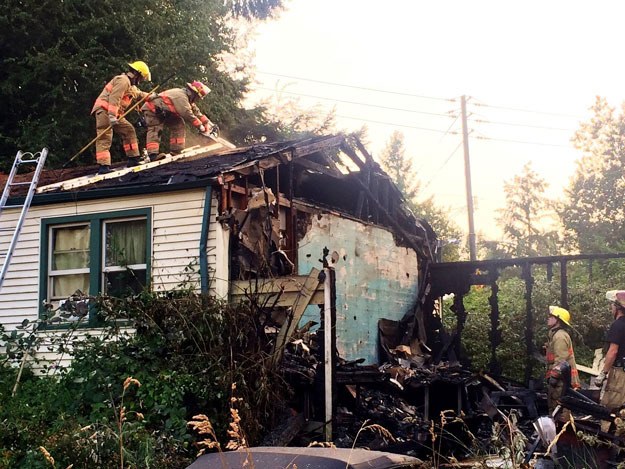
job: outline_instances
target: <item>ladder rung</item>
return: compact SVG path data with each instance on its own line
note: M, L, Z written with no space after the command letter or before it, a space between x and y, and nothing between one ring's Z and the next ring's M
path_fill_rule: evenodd
M19 208L24 207L24 204L18 204L16 205L5 205L4 209L5 208Z
M25 182L20 182L8 184L12 187L15 186L31 185L32 181L23 181Z

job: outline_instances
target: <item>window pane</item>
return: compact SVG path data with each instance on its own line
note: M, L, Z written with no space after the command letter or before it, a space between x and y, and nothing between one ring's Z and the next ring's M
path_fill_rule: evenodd
M138 269L134 270L127 269L122 271L109 272L105 273L105 294L116 297L121 297L136 294L142 291L146 283L146 270L142 270Z
M72 295L78 290L86 294L89 294L89 273L79 274L56 276L52 277L52 298L66 298Z
M52 270L66 270L84 268L89 268L89 249L90 229L89 225L76 226L59 228L52 229L52 259L51 266Z
M146 264L146 219L130 220L118 222L107 222L105 225L106 238L105 259L105 267L117 266L140 265Z

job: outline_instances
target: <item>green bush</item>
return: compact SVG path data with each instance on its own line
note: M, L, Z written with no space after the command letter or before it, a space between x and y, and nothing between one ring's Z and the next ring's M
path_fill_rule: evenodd
M146 292L136 297L123 300L99 298L96 304L106 325L95 335L79 338L74 334L63 343L72 342L72 367L54 375L38 377L27 368L20 377L16 395L12 395L18 376L19 353L11 360L5 356L4 366L0 366L0 468L52 467L45 457L43 447L54 459L56 467L80 467L119 468L122 454L124 467L179 468L189 464L197 454L196 439L186 423L196 414L208 414L221 440L227 440L226 431L229 420L232 389L236 385L237 406L248 441L253 445L275 423L276 415L288 394L287 386L272 366L263 327L259 322L260 315L248 305L230 306L211 298L183 291L164 296ZM5 333L2 339L14 349L18 348ZM123 331L133 329L134 335Z
M625 271L622 260L571 262L567 263L568 307L572 317L572 328L570 332L573 342L577 362L592 367L595 349L603 347L603 339L608 328L613 319L609 313L605 295L606 290L625 288ZM525 282L518 267L503 270L498 281L499 329L502 339L496 351L496 356L502 368L504 376L523 381L527 357L525 337L526 315ZM468 315L462 335L462 343L468 354L475 369L488 369L491 357L489 333L491 329L489 297L492 293L490 286L472 288L463 300ZM560 305L560 270L556 268L550 278L544 266L535 266L532 270L532 328L534 355L531 359L533 367L533 378L542 379L545 369L539 358L542 353L542 347L547 341L547 329L546 322L549 305ZM453 330L456 326L456 318L450 307L452 301L447 299L443 316L446 328Z

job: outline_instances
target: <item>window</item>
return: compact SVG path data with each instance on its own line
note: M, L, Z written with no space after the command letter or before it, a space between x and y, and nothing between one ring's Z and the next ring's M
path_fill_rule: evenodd
M109 221L104 222L104 237L102 279L103 291L106 295L119 296L136 293L144 288L146 284L146 222L145 218Z
M66 298L78 290L84 293L89 293L89 278L90 256L89 242L90 236L90 227L87 223L79 225L51 227L50 232L51 251L49 273L49 300L58 300Z
M41 299L52 303L55 308L59 301L67 298L79 290L86 294L94 296L100 293L120 297L140 292L148 284L151 250L150 209L140 209L127 211L42 220L42 265L48 267L42 270L42 278Z

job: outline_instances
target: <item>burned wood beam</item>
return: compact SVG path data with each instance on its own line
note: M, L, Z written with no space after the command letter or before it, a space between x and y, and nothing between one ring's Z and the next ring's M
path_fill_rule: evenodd
M567 260L562 260L560 264L560 273L561 279L560 277L561 287L561 296L560 300L562 308L569 309L568 300L568 283L567 264Z
M359 139L355 139L356 146L357 146L360 151L364 156L367 163L369 164L373 164L375 163L373 158L368 152L364 146L360 141Z
M376 223L380 223L380 211L384 209L379 201L379 179L375 173L372 173L371 176L370 186L371 192L375 202L374 206L374 210L372 212L373 219Z
M522 269L522 273L525 283L526 316L525 338L526 352L526 363L524 379L525 379L525 384L528 385L532 376L532 367L533 369L532 358L534 349L533 344L533 328L534 320L533 315L532 296L534 281L531 272L531 265L528 263L524 263Z
M276 364L281 357L285 346L291 336L296 329L303 314L306 308L310 303L320 283L320 271L313 267L310 272L293 303L293 307L292 314L284 324L280 330L276 339L275 348L273 358Z
M226 186L222 184L220 188L221 189L220 200L220 212L218 213L225 213L229 207L227 207L228 201L228 196Z
M289 178L288 186L288 210L286 210L285 225L286 223L286 249L289 259L293 262L295 267L294 271L297 272L298 259L297 258L297 236L296 232L297 224L297 210L294 206L294 167L292 162L288 166L288 180Z
M544 264L575 261L593 259L591 260L620 259L625 258L625 253L607 253L587 254L565 255L553 256L531 257L511 259L496 259L473 261L441 263L437 264L437 268L445 269L447 267L457 266L461 264L471 265L477 268L486 270L493 266L500 268L515 266L521 266L526 263L535 264Z
M279 165L277 166L276 167L276 195L275 193L276 200L276 204L279 208L280 204L280 165ZM279 210L276 210L275 215L274 213L274 218L279 218Z
M319 151L325 149L333 147L338 146L345 141L344 136L334 136L308 145L300 146L292 148L293 156L295 158L299 158Z
M326 151L323 151L319 152L323 160L328 166L329 169L337 174L336 178L337 177L344 177L345 175L339 168L337 164L332 158Z
M360 191L358 197L356 204L356 208L355 213L357 217L362 219L363 218L363 210L366 197L364 191Z
M391 183L388 178L384 178L380 180L380 200L382 207L390 213L393 213L389 204L389 187Z
M340 148L343 152L358 166L361 171L365 171L368 167L368 165L360 159L353 149L346 143L343 143Z
M500 328L500 314L498 302L498 296L499 288L495 278L491 284L491 294L489 298L489 302L491 310L490 317L491 329L489 333L489 338L491 353L489 368L491 374L496 375L501 375L501 367L496 355L497 347L502 343L502 338Z
M304 158L300 158L293 161L296 164L311 170L336 178L341 178L345 176L337 170L332 169L311 161Z

